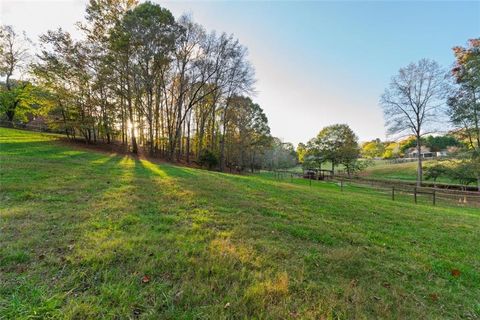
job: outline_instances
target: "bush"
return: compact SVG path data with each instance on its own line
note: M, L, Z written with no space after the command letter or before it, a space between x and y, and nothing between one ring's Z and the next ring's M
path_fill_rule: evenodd
M216 155L212 152L209 150L203 150L200 155L199 160L199 161L202 166L207 166L209 170L218 165L218 159Z
M434 182L434 186L436 185L436 181L439 177L447 175L451 172L449 172L450 168L448 166L443 163L441 163L437 162L437 163L424 167L424 172L426 180L433 180Z
M477 181L478 178L479 166L475 161L462 161L454 168L449 172L450 177L454 180L458 181L461 185L466 186L473 183Z

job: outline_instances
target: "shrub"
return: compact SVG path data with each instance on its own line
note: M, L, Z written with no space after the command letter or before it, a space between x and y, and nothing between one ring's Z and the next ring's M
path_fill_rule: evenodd
M214 153L207 149L202 151L199 158L199 161L202 166L207 166L209 170L218 165L218 159L216 155Z
M449 167L447 166L443 163L437 162L437 163L424 167L424 172L426 181L427 180L433 180L434 182L434 187L436 183L436 182L439 177L444 176L449 174Z

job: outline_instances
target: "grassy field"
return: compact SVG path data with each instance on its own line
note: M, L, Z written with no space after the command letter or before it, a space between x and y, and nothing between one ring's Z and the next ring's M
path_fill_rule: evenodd
M392 201L373 195L340 191L336 185L318 182L310 188L305 180L276 181L267 174L256 176L238 176L155 163L130 157L90 151L59 144L50 136L0 128L0 319L41 319L56 318L79 319L248 319L358 319L391 318L412 319L465 318L480 318L480 213L478 209L432 207Z
M368 167L359 173L361 176L370 178L392 180L407 181L409 182L416 181L417 167L417 162L392 163L387 160L373 160ZM456 184L456 182L447 177L439 177L437 180L438 183L451 183ZM302 166L297 166L292 168L287 171L302 173ZM331 165L328 161L322 165L322 169L330 169ZM335 171L343 172L344 168L341 164L335 167ZM427 160L423 162L423 167L435 162L431 160ZM423 180L426 182L433 182L433 180Z
M376 161L373 165L367 168L361 175L371 178L397 180L412 181L416 181L417 167L417 162L393 163L389 163L385 161ZM447 177L439 177L437 180L438 183L459 183L454 181ZM435 161L429 160L423 162L423 166L427 166ZM425 182L433 182L433 180L425 180Z

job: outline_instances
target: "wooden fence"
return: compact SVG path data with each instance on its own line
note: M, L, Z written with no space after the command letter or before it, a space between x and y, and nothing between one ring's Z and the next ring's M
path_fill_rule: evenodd
M409 201L420 204L459 206L480 208L480 191L469 191L443 188L425 187L427 186L418 187L410 184L397 181L360 178L361 177L350 178L346 176L338 176L329 177L323 181L308 179L304 179L303 174L301 173L284 170L277 170L273 172L275 178L279 180L286 180L292 182L296 179L308 180L308 185L312 186L312 183L335 183L341 191L353 191L362 193L377 194L395 201Z

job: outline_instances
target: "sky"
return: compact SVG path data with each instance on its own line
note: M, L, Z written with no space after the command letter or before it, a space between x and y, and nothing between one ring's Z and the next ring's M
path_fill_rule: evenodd
M234 34L249 51L249 58L256 71L256 92L252 99L265 109L273 135L293 143L306 142L313 137L325 126L337 123L347 123L362 141L378 138L386 139L382 109L378 102L380 97L391 78L401 67L424 58L434 59L447 69L452 65L454 59L451 48L457 45L465 45L468 39L480 36L480 1L463 2L405 1L218 1L153 1L168 9L177 17L186 13L209 30ZM25 31L32 40L38 41L38 36L48 30L60 27L76 34L74 23L83 19L86 0L24 1L0 0L0 23L11 25L18 31Z

